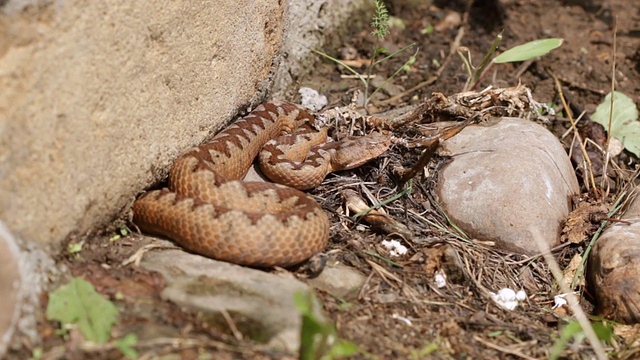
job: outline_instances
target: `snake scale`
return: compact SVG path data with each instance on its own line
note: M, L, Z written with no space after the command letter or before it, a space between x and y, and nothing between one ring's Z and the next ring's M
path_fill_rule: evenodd
M260 267L295 265L323 250L329 237L329 221L326 214L312 197L297 189L309 189L320 183L329 172L357 167L388 149L391 137L377 132L367 136L326 143L326 129L318 132L312 126L315 118L303 108L291 103L270 102L260 106L219 133L207 143L189 150L175 161L170 171L168 189L149 191L133 204L133 221L143 232L168 237L191 252L236 264ZM263 172L271 179L284 185L265 182L246 182L242 180L258 153Z

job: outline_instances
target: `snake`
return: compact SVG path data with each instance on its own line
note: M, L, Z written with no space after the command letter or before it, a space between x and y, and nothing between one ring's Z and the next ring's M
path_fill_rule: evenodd
M330 223L327 215L314 198L302 191L315 187L331 172L350 169L361 165L386 151L390 145L390 135L376 132L360 137L349 137L339 141L327 141L327 129L315 130L315 116L297 104L274 101L263 104L225 128L205 144L192 148L177 158L170 169L168 188L148 191L136 200L132 207L133 223L143 232L168 238L189 251L207 257L241 265L256 267L286 267L298 264L324 250L329 239ZM262 172L274 182L242 181L257 156Z

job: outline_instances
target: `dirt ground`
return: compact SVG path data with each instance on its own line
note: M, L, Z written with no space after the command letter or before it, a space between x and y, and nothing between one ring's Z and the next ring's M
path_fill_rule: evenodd
M412 231L411 256L392 264L370 254L377 252L375 245L388 236L369 229L362 231L339 210L344 202L338 193L329 191L341 177L335 177L314 190L332 219L332 233L329 251L342 262L358 269L367 276L367 284L354 298L337 298L319 290L318 294L330 319L334 322L341 338L357 343L361 350L353 359L484 359L505 358L546 359L567 322L568 315L550 311L557 288L544 260L497 251L479 242L463 240L449 227L439 228L433 224L447 224L446 218L429 203L429 187L416 181L410 193L390 203L385 210ZM504 30L500 50L537 39L556 37L565 39L563 46L532 62L494 65L477 88L504 88L522 84L531 89L535 100L553 105L559 113L548 126L559 136L571 127L556 88L556 77L575 117L594 110L611 88L614 30L617 26L615 88L640 102L640 4L624 0L598 1L509 0L499 1L475 1L469 9L465 0L424 2L407 0L389 3L389 11L397 23L380 45L392 52L412 43L416 46L375 68L372 74L386 79L416 52L416 61L373 98L368 111L379 112L421 103L434 92L452 95L463 91L467 76L455 45L469 47L473 64L478 64L500 31ZM102 294L114 299L120 294L119 306L124 312L115 333L126 334L143 328L155 330L158 336L179 338L173 343L150 342L139 353L172 354L178 358L195 359L207 352L216 358L279 359L284 356L262 350L259 345L235 340L231 335L212 328L197 315L159 299L163 281L159 275L119 265L140 245L134 237L108 244L107 237L100 241L89 241L80 254L62 255L59 260L74 274L90 280ZM333 62L326 60L300 85L313 87L329 97L330 107L347 105L362 84ZM321 50L350 62L364 73L374 45L370 26L358 23L331 49ZM53 324L43 321L38 329L45 339L44 358L55 358L66 350L66 358L118 358L119 352L114 348L87 349L73 346L73 340L59 337ZM384 159L396 159L407 167L420 155L418 150L412 154L391 153L348 174L373 183L371 191L393 195L393 180L384 166ZM481 290L507 288L524 289L531 298L513 312L500 309ZM631 338L616 337L604 347L614 359L640 358L640 345L631 345ZM592 358L594 353L588 341L571 341L561 348L561 357L572 359ZM552 254L562 267L566 266L574 255L585 252L585 243L558 247ZM432 281L435 268L446 268L450 284L438 289ZM602 131L582 120L581 133L599 143L602 139ZM632 155L624 153L617 160L623 170L631 174L638 162ZM596 311L587 288L583 288L582 306L589 312ZM605 204L609 203L626 179L619 175ZM424 221L407 215L408 210L423 214ZM562 140L568 150L572 145L570 135ZM32 353L15 353L15 357L26 358ZM584 194L595 194L582 183ZM302 279L304 270L293 269Z

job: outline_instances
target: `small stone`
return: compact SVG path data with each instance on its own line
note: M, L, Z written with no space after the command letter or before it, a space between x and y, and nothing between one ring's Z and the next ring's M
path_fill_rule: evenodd
M315 288L323 290L335 296L346 298L357 294L366 281L366 276L354 269L332 259L329 259L323 272L317 277L309 280L308 282Z
M301 87L298 92L301 96L301 105L306 108L310 109L314 111L318 111L327 105L328 103L326 96L322 95L316 90L311 88L305 87Z
M516 118L498 118L483 124L469 126L453 137L443 143L440 152L451 156L451 162L441 172L435 192L449 217L470 236L479 240L494 241L497 247L510 251L531 255L542 252L533 236L537 231L544 241L543 247L554 247L558 242L562 225L569 212L569 197L579 192L579 185L568 157L558 139L542 126L527 120Z

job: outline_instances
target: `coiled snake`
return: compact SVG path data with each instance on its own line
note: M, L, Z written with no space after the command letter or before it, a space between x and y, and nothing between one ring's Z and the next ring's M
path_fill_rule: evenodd
M219 133L208 143L191 149L176 160L169 174L169 189L150 191L135 201L133 208L133 222L144 232L166 236L190 251L209 257L238 264L263 267L270 266L290 266L301 262L324 249L329 235L329 221L327 215L311 197L298 189L309 189L320 183L329 172L354 168L379 155L389 147L390 137L379 133L337 142L317 143L326 141L326 130L317 132L311 126L315 118L296 104L272 102L260 106ZM254 159L260 153L262 171L271 179L287 186L263 182L245 182L240 180L245 176Z

